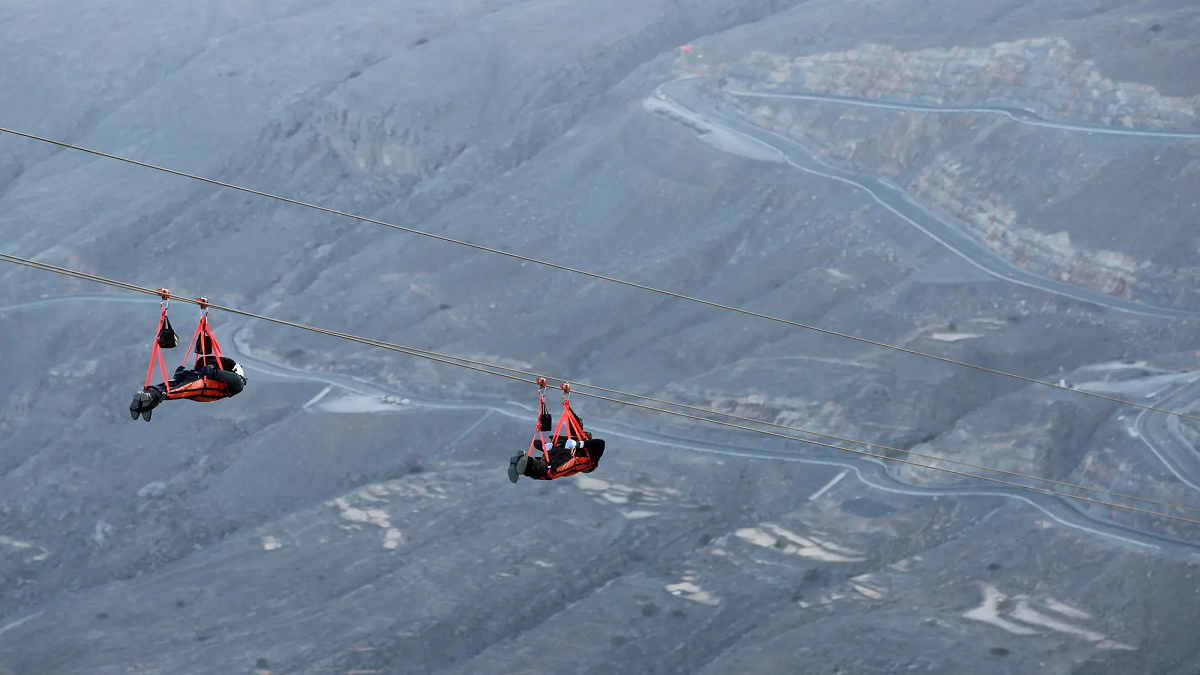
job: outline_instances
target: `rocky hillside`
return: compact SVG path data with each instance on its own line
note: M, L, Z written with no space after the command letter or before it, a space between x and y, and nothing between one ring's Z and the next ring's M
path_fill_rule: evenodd
M0 9L0 124L409 227L1081 389L1185 411L1196 405L1197 139L1110 133L1198 131L1197 9L1184 0L954 3L772 0L482 0L286 3L19 2ZM163 404L149 424L129 421L125 406L143 378L155 301L20 268L0 272L0 538L0 664L14 675L232 673L902 673L1190 673L1196 670L1195 556L1200 535L1187 524L627 408L578 397L574 405L610 449L596 473L552 483L506 482L506 458L526 446L536 392L530 387L326 337L214 314L215 331L251 381L233 401ZM0 250L301 322L886 445L896 459L909 451L1195 506L1200 482L1195 424L624 287L4 135L0 140ZM883 181L990 258L962 255L853 183L795 168L781 151L719 121L718 115L764 130L835 169ZM662 84L701 73L687 100L663 95ZM171 305L176 328L190 331L196 309ZM843 101L780 99L787 93L841 96Z
M983 48L959 47L900 51L885 45L866 44L857 49L795 57L758 51L718 69L769 85L762 92L821 94L884 101L917 109L884 111L831 103L732 97L732 101L762 125L815 145L833 162L890 177L938 215L969 231L999 254L1029 270L1124 297L1194 308L1199 248L1176 245L1200 216L1200 208L1190 196L1200 180L1195 155L1200 133L1191 139L1108 135L1105 130L1197 133L1200 128L1196 97L1166 96L1151 85L1108 78L1093 59L1083 59L1068 40L1059 36L994 43ZM1031 113L1032 127L1008 115L987 113L987 108ZM1096 129L1090 133L1049 126L1061 121ZM1043 158L1035 168L1021 160L1033 155ZM1150 228L1166 236L1143 237ZM941 114L921 107L950 109Z

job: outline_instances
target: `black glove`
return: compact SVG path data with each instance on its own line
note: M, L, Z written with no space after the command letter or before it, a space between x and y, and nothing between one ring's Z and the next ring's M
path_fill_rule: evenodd
M207 377L213 376L215 374L215 370L210 366L206 365L199 370L199 373L204 376Z

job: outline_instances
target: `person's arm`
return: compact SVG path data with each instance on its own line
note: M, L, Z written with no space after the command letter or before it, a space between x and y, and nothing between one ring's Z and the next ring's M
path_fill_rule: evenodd
M231 371L213 369L209 368L205 368L206 371L205 376L223 383L227 385L227 390L230 396L240 393L244 388L245 383L242 377Z
M565 448L571 452L572 457L579 457L590 458L591 456L585 440L581 440L577 441L573 439L566 440Z

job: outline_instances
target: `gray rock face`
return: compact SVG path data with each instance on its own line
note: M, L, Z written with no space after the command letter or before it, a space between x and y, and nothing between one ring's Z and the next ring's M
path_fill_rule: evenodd
M810 445L652 414L576 396L573 403L609 449L596 473L550 483L507 483L506 458L526 447L536 399L533 387L321 336L214 313L215 331L251 381L238 398L213 403L165 402L146 425L125 414L148 357L155 301L27 269L0 268L0 664L14 675L141 673L1057 673L1195 672L1195 532L1188 524L1069 502ZM847 97L899 92L925 103L999 102L1052 115L1061 96L1070 119L1179 129L1200 96L1192 3L1172 0L1133 6L1102 0L979 3L611 0L604 1L288 2L11 2L0 9L0 125L401 225L939 355L1186 411L1196 402L1193 322L1143 317L1011 283L954 254L854 186L794 169L772 150L653 99L656 86L700 72L799 81L823 70ZM677 300L6 135L0 137L0 251L305 323L890 446L893 459L910 450L1175 503L1195 503L1195 432L1126 408ZM833 104L734 105L712 85L710 104L814 145L827 161L892 181L1033 274L1168 308L1194 310L1196 142L1179 139L1111 139L919 112L867 112ZM186 336L197 310L172 305L175 327ZM964 216L984 203L1001 222ZM1107 287L1107 269L1120 269L1127 285ZM168 371L186 355L168 350Z

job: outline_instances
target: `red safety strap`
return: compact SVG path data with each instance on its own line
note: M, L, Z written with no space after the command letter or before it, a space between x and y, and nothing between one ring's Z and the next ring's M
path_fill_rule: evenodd
M560 386L563 390L563 412L557 425L552 439L560 438L560 431L564 423L567 423L567 438L575 440L578 443L586 439L579 423L570 407L569 396L571 391L569 383L564 383Z
M167 393L170 394L169 383L166 376L165 365L160 346L158 344L158 333L162 330L166 315L166 309L164 308L161 313L153 344L152 354L146 377L146 381L144 386L149 387L151 382L154 367L157 362L167 387Z
M203 329L207 322L207 314L205 314L198 323L197 327L188 345L188 351L190 352L194 350L197 338L201 335ZM186 367L189 356L186 352L184 358L181 364L182 367Z
M202 318L199 328L201 333L205 336L206 340L211 346L213 355L217 360L217 368L221 370L221 360L223 356L220 346L211 330L208 322L207 313ZM195 365L199 365L202 354L196 354Z
M197 298L198 305L205 311L200 320L194 333L190 344L193 350L199 337L204 336L212 348L212 353L217 359L217 369L221 369L222 361L223 356L218 342L212 332L208 322L208 302L206 297ZM202 354L196 353L193 362L193 370L200 366ZM188 356L185 355L184 359L181 365L186 367Z
M159 366L168 395L170 394L170 390L169 381L166 375L164 360L161 349L158 343L158 337L163 327L166 320L170 295L167 289L160 288L158 292L160 296L160 306L161 310L157 328L154 334L154 338L151 358L146 377L145 387L149 387L151 382L153 370L156 362Z
M539 388L539 411L535 428L535 433L526 454L531 457L535 447L535 441L540 438L542 445L542 449L545 460L549 464L549 452L541 426L541 416L547 413L544 394L546 383L545 379L539 377L537 381Z
M570 427L574 429L575 437L576 440L581 443L585 441L586 437L582 428L578 420L572 411L572 413L569 421Z
M197 299L201 307L205 310L205 314L203 318L205 331L212 347L213 353L217 359L217 368L222 370L223 364L223 354L219 344L209 327L207 319L208 305L207 297L202 297Z

